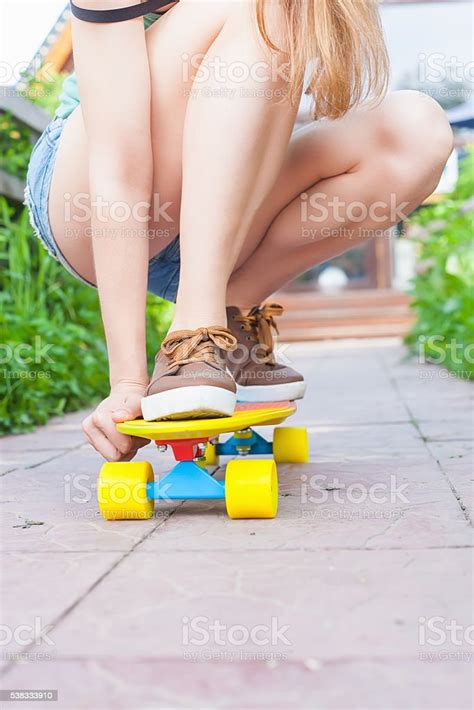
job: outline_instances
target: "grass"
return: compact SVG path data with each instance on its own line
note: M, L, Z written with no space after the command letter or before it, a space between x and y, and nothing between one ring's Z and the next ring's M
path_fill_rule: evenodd
M15 210L4 198L0 198L0 434L25 432L37 425L46 423L51 416L86 407L108 394L108 372L106 348L96 291L70 276L63 267L49 256L34 235L25 209ZM171 305L154 297L149 297L148 316L148 353L150 361L155 354L166 331L171 313Z

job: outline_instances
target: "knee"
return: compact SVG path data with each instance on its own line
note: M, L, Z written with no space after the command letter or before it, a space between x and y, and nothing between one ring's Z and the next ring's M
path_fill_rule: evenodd
M387 153L389 165L398 173L404 184L413 183L414 187L423 185L428 195L436 188L443 169L453 149L453 133L445 113L439 104L430 97L417 91L406 90L393 93L388 96L378 109L377 134L381 149Z

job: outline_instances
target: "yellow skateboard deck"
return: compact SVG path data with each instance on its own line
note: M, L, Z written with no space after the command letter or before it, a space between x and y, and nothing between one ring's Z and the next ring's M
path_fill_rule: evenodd
M236 410L232 416L218 418L148 422L143 420L134 420L117 424L117 429L120 433L157 441L168 441L186 439L212 438L220 434L236 432L253 426L274 425L280 424L297 411L295 402L271 402L263 404L243 404L237 405Z

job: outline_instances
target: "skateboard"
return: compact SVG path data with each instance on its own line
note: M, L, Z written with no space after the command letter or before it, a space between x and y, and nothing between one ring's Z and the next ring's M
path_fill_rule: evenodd
M117 429L122 433L153 440L161 453L171 448L177 463L164 477L155 482L152 466L147 462L131 462L105 463L101 469L98 482L98 498L100 511L106 520L147 519L154 515L154 501L213 499L224 499L228 515L233 519L252 518L275 518L278 505L278 483L276 462L303 463L309 461L307 429L292 427L277 427L271 443L252 428L256 426L281 424L297 410L294 402L276 402L261 404L239 404L231 417L150 422L135 420L117 424ZM208 472L207 467L218 466L220 456L238 457L227 462L224 481L217 480ZM271 459L251 459L250 455L271 455ZM230 433L230 438L220 442L219 436Z

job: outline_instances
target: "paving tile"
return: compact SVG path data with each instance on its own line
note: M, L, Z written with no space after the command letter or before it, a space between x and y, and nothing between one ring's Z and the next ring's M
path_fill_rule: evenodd
M152 521L106 522L100 517L95 498L95 489L99 459L89 448L81 449L68 459L59 459L34 469L34 475L19 471L9 475L4 488L2 512L3 550L39 550L127 550L149 534L158 525L167 527L159 535L154 534L147 544L162 549L224 549L232 529L232 549L269 549L345 547L411 547L415 538L417 546L461 545L470 543L471 536L464 517L445 479L434 463L413 427L389 425L385 427L340 427L341 431L325 430L311 436L313 456L310 467L280 465L281 491L284 496L291 495L293 499L282 498L278 520L269 532L267 521L255 521L258 535L249 537L245 524L228 520L223 503L185 503L172 521L168 516L177 508L176 504L158 504ZM157 473L173 464L169 457L160 457L151 448L141 451L140 458L152 460ZM29 519L43 524L24 528L19 526ZM411 464L407 470L403 462L408 455Z
M90 553L58 554L44 552L33 555L25 553L2 553L0 559L2 574L1 605L2 630L1 657L3 661L9 661L12 653L15 659L17 654L27 654L30 659L48 660L55 656L57 648L55 637L56 629L50 628L69 607L80 599L96 581L109 571L112 566L121 558L121 554L103 552L99 555ZM46 659L40 654L46 654ZM28 644L29 639L34 643Z
M472 624L473 561L472 550L472 470L471 389L467 383L444 375L442 369L405 359L406 349L395 339L374 340L292 344L286 353L308 380L308 394L288 426L307 426L310 434L310 463L305 466L280 464L280 511L277 520L230 521L223 502L159 503L153 521L105 522L98 514L94 491L101 460L83 441L80 425L85 413L70 414L28 435L0 439L0 473L16 468L1 479L2 549L2 611L8 627L58 622L50 634L55 646L35 644L11 664L4 644L0 665L4 688L59 687L59 708L317 708L464 710L473 706L471 679L472 643L459 646L449 634L440 646L420 642L426 619L453 619L464 628ZM273 617L278 628L289 629L273 643L239 639L261 625L271 626ZM158 476L170 469L172 458L145 448L138 459L151 461ZM212 622L224 625L223 642ZM197 644L196 622L200 627L202 644ZM27 526L27 520L45 523Z
M300 412L309 419L321 424L407 421L407 412L392 384L383 365L373 353L363 354L364 350L345 351L337 349L336 351L325 350L321 357L314 356L307 360L299 358L297 365L305 375L307 382L307 394L304 400L298 404Z
M412 486L408 491L409 496L417 495L422 500L408 506L392 505L362 504L334 501L334 493L327 493L328 503L309 502L302 505L299 499L290 495L280 500L277 520L233 521L228 518L223 502L186 502L166 525L158 527L143 543L141 549L155 552L171 550L233 550L266 550L271 553L280 550L367 549L390 549L470 546L473 542L473 532L450 492L437 495L438 500L423 501L426 497L426 491L416 491Z
M231 521L226 517L224 502L186 502L168 524L147 538L143 549L163 550L172 549L226 549L230 542L232 549L287 549L424 547L468 545L472 543L472 532L445 476L438 467L412 425L388 425L384 427L341 427L341 431L324 430L311 434L311 462L307 465L279 465L280 493L280 510L276 521ZM217 477L222 478L223 468Z
M450 441L455 442L460 441L464 441L468 442L473 440L473 434L474 430L472 416L469 418L458 419L454 417L445 421L419 421L419 428L424 438L428 441Z
M18 469L26 469L33 468L41 464L62 456L68 452L68 449L45 449L18 451L10 451L2 450L0 445L0 477Z
M17 451L29 451L49 449L65 449L77 446L85 441L84 435L81 427L81 423L87 413L83 411L65 415L64 417L54 417L47 425L37 428L34 432L21 435L14 435L0 438L0 451L12 452Z
M446 438L449 434L453 423L464 432L469 428L468 439L472 436L474 401L472 383L467 381L452 377L445 369L430 365L415 365L412 361L401 375L397 366L389 369L389 374L400 397L409 410L411 415L422 426L427 422L443 422L439 428Z
M321 424L337 424L374 422L390 422L407 421L409 417L403 404L389 385L384 389L369 379L359 392L353 390L349 391L341 385L328 385L327 382L334 382L341 374L338 370L333 373L320 373L321 379L313 380L308 383L306 398L298 404L301 415L311 421ZM350 373L344 373L344 377L350 379L357 376Z
M86 412L78 412L59 417L55 417L45 426L37 428L34 432L28 434L7 436L0 438L0 475L22 468L27 469L61 456L69 450L76 449L85 443L85 439L81 428L81 424Z
M99 513L96 498L97 477L102 460L88 445L67 455L54 459L33 469L15 471L4 477L1 496L1 541L0 546L3 551L86 551L127 550L137 543L157 525L162 524L179 504L162 505L152 520L110 522L103 520ZM142 450L137 458L143 460L152 459L156 475L168 469L171 457L160 456L150 447ZM43 523L28 526L27 520Z
M213 653L267 653L267 658L298 660L313 658L321 660L383 658L419 660L425 651L472 651L471 645L447 635L441 647L428 644L436 635L425 630L425 644L420 643L420 618L442 617L455 620L466 629L472 621L472 555L470 550L449 550L272 552L239 552L145 553L136 551L121 562L55 629L57 658L147 658L205 660Z
M428 448L460 498L460 502L472 519L474 512L474 453L472 441L441 442L437 441L431 441L426 444Z
M250 660L245 662L192 663L178 660L141 659L62 660L18 666L7 675L3 683L9 687L24 688L46 687L59 689L59 707L74 710L96 708L103 710L139 708L217 708L232 708L240 710L263 708L287 710L291 708L315 708L375 710L415 710L470 710L472 703L470 664L460 661L425 663L402 659L395 661L382 658L361 660L341 659L336 662L313 659L297 662L268 663ZM22 707L45 708L52 704L22 703Z

